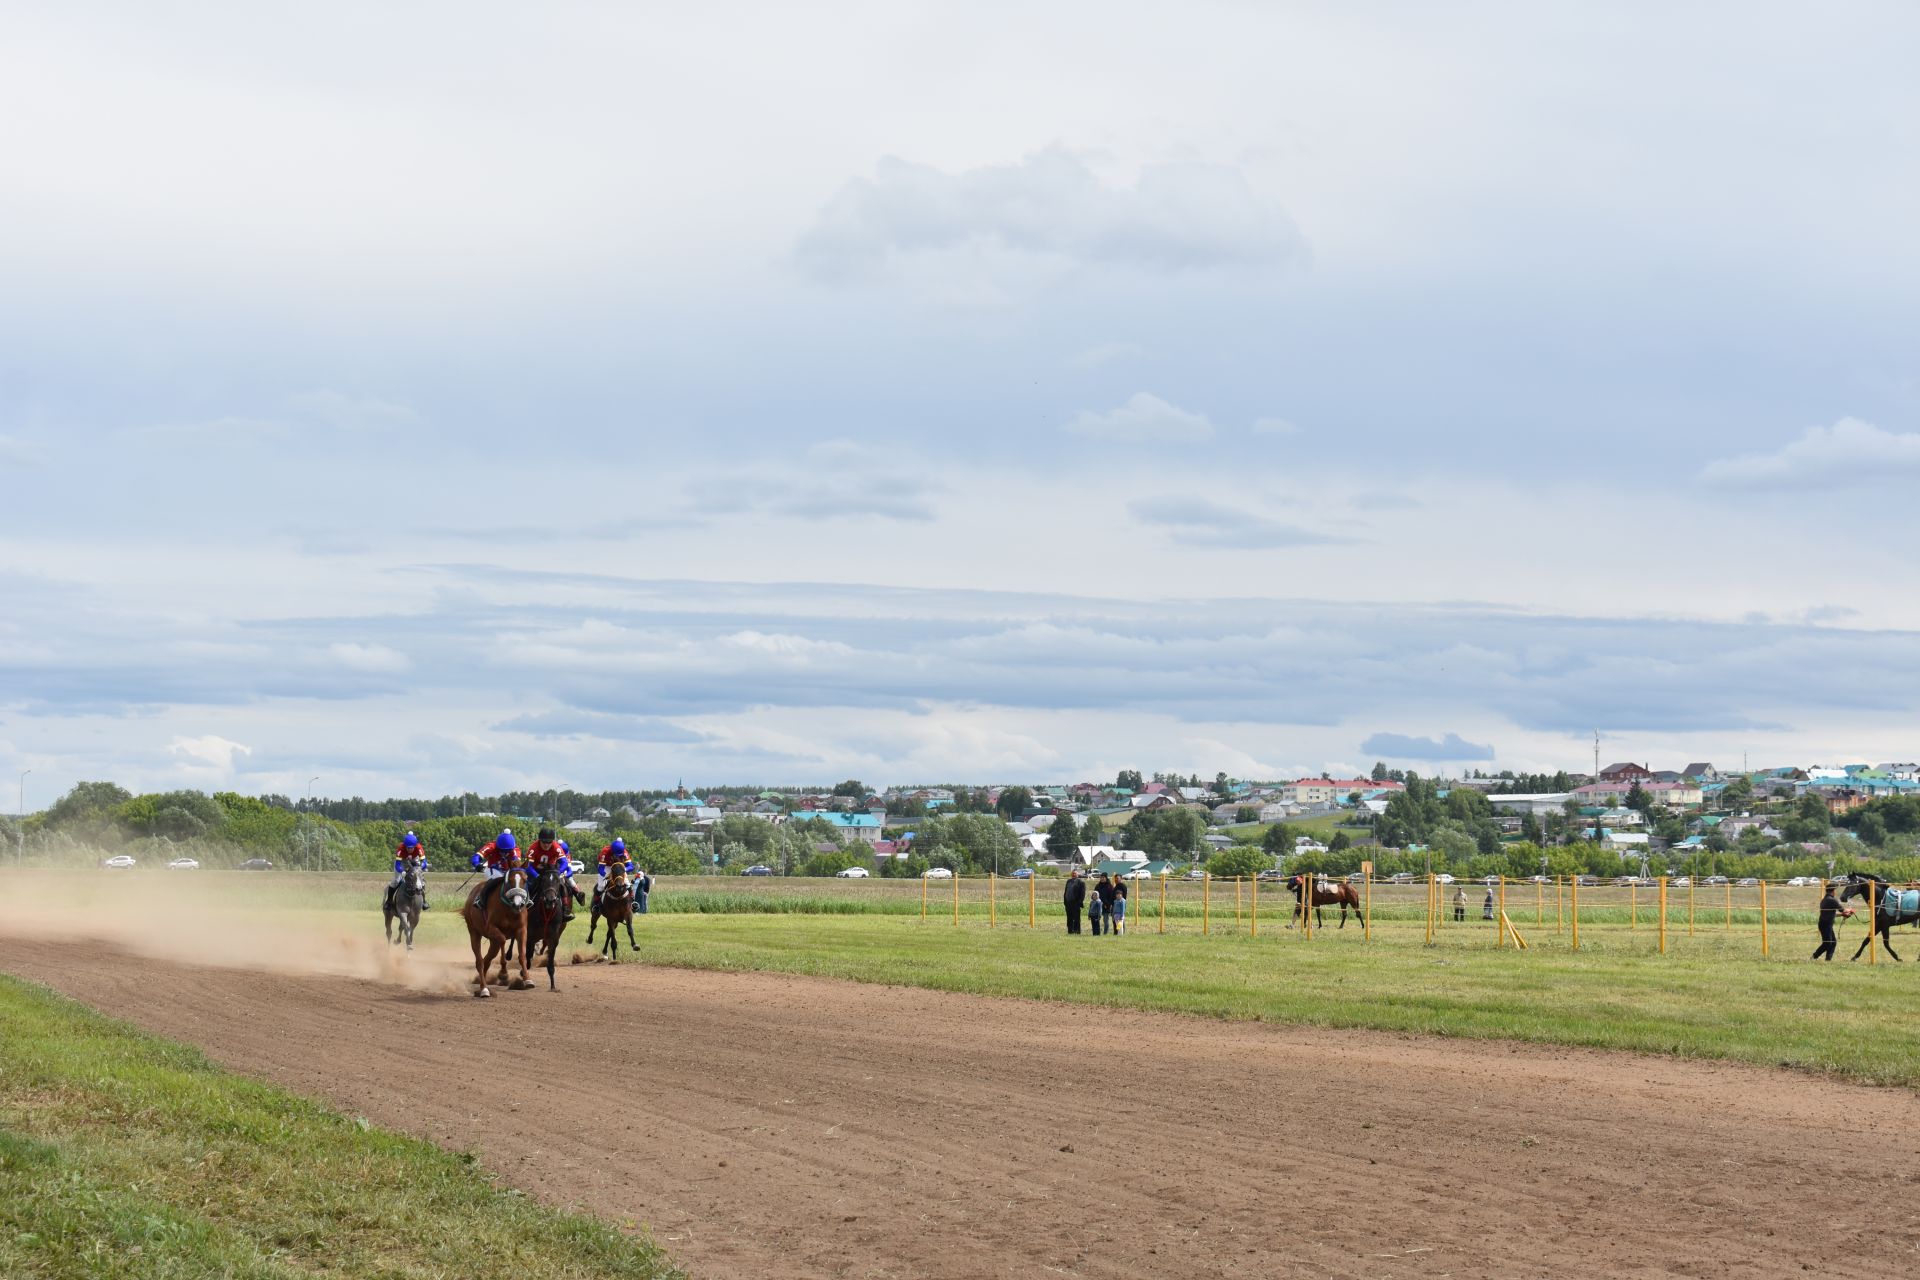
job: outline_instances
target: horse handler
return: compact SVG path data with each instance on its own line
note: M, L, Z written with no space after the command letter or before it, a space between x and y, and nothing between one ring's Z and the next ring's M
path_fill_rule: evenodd
M1835 918L1852 918L1855 913L1853 909L1843 907L1836 896L1834 882L1828 881L1824 888L1824 895L1818 906L1818 926L1821 942L1811 957L1814 961L1825 959L1829 962L1833 961L1837 945Z

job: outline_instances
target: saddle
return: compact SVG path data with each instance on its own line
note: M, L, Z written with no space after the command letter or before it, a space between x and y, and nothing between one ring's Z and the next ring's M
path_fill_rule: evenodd
M1879 899L1882 911L1899 916L1920 916L1920 889L1902 889L1888 888L1881 893Z

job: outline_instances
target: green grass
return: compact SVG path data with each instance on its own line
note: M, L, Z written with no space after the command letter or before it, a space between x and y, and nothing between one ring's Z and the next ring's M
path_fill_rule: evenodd
M680 1274L645 1240L630 1239L604 1223L544 1208L491 1182L468 1158L380 1130L263 1084L220 1071L193 1049L140 1033L35 986L0 976L0 1276L92 1280L209 1277L461 1277L497 1274L538 1278L659 1280Z

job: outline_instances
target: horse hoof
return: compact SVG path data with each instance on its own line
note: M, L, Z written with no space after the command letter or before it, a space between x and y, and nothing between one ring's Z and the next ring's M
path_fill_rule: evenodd
M481 986L473 993L475 998L490 998L491 994L490 990L486 986Z

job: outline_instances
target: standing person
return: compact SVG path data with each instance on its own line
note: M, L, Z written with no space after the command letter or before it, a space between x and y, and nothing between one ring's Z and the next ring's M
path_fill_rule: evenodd
M1495 898L1493 889L1489 886L1483 904L1483 920L1492 921L1494 917Z
M1457 923L1466 921L1467 897L1463 887L1457 887L1453 902L1453 918Z
M637 913L646 914L649 908L648 904L653 883L651 876L645 869L639 869L635 883L635 908Z
M405 879L405 868L408 860L418 858L422 873L429 870L424 847L415 832L409 830L403 836L394 856L394 874L387 891L390 899ZM421 911L429 910L422 879Z
M1090 885L1086 897L1086 902L1091 934L1099 937L1103 933L1104 911L1104 903L1098 885Z
M1095 890L1106 925L1105 933L1110 936L1114 933L1117 922L1115 907L1117 900L1116 883L1111 874L1103 873Z
M1124 879L1116 877L1114 881L1115 894L1111 909L1112 919L1111 932L1117 934L1124 932L1124 928L1128 895L1128 887Z
M1071 935L1081 934L1081 923L1082 909L1086 900L1086 887L1077 867L1070 870L1063 889L1063 903L1065 911L1067 933Z
M1821 942L1811 957L1814 962L1825 958L1829 963L1833 960L1837 944L1835 929L1836 918L1850 918L1856 913L1851 909L1843 908L1836 895L1834 882L1828 881L1825 886L1823 897L1818 905L1818 926Z

